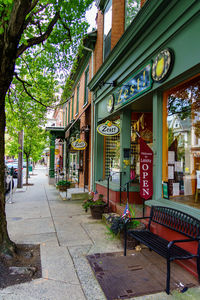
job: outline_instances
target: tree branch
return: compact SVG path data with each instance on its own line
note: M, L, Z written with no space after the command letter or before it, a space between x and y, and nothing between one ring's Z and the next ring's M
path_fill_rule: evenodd
M8 26L9 37L10 36L13 38L20 37L23 31L23 27L25 18L29 11L31 6L31 0L16 0L12 2L14 3L11 15Z
M55 15L49 24L45 33L38 37L30 38L32 39L27 40L27 44L22 44L18 49L17 53L17 57L18 57L26 50L34 45L40 44L41 43L47 39L50 35L53 30L54 27L60 17L58 12L57 11Z
M21 82L23 86L25 91L29 97L33 100L46 108L50 107L44 104L40 101L36 99L36 98L31 95L27 89L25 84L29 84L27 85L32 86L25 81L20 78L17 74L18 73L14 73L14 77L15 76L17 80Z
M48 5L43 5L45 6L40 5L39 9L35 10L37 11L31 11L34 9L38 2L38 0L36 0L34 5L31 6L30 11L29 9L30 14L26 20L24 24L24 28L23 26L24 30L25 30L29 24L36 24L33 21L33 17L37 16L40 12L44 10Z
M59 17L60 21L64 28L67 30L68 34L68 35L70 42L72 41L70 29L69 27L65 25L65 24L62 20L60 16Z

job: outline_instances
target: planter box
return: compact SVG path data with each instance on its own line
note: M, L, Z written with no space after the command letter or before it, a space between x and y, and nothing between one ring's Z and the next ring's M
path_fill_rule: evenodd
M67 191L68 186L58 186L59 191Z
M70 184L70 188L75 188L75 182L71 182Z
M136 246L140 244L141 243L132 237L128 235L127 236L127 248L128 250L135 249ZM129 231L134 230L134 231L138 230L136 231L144 230L145 228L145 224L141 223L140 222L140 226L139 224L136 228L132 229L129 229ZM120 233L120 239L122 243L123 247L124 245L124 231L123 231L121 232Z
M105 209L107 205L106 203L102 205L91 206L90 208L91 214L94 219L102 219L102 214L103 214Z

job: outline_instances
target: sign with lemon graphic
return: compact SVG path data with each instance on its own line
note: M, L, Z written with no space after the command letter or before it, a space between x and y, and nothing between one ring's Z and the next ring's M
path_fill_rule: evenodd
M118 125L114 124L110 121L109 120L105 122L106 123L100 124L97 128L97 132L104 136L114 136L119 134L120 132L120 127Z
M75 141L71 143L71 146L74 148L72 149L79 150L83 150L87 147L87 143L84 141L80 139L79 139L75 140Z
M167 77L170 73L172 69L174 59L174 55L171 49L165 49L159 53L155 59L152 68L152 77L154 81L159 82L163 82Z
M119 108L119 107L136 98L150 89L151 89L152 86L151 69L152 66L151 61L136 73L127 81L120 87L115 91L115 108Z

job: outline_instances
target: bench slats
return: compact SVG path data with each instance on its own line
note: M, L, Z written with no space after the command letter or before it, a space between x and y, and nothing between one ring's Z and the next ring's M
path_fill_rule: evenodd
M167 258L167 245L170 242L162 238L147 230L143 230L141 231L128 231L128 235L129 235L136 239L151 249L159 254L165 258ZM171 260L178 259L187 259L193 257L194 257L191 253L181 248L176 245L173 245L170 251L170 256Z

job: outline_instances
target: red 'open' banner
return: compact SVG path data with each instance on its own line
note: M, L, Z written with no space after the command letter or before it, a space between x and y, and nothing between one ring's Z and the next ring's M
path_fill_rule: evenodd
M140 195L143 199L147 200L148 199L152 196L153 192L153 152L151 149L141 137L140 139Z

